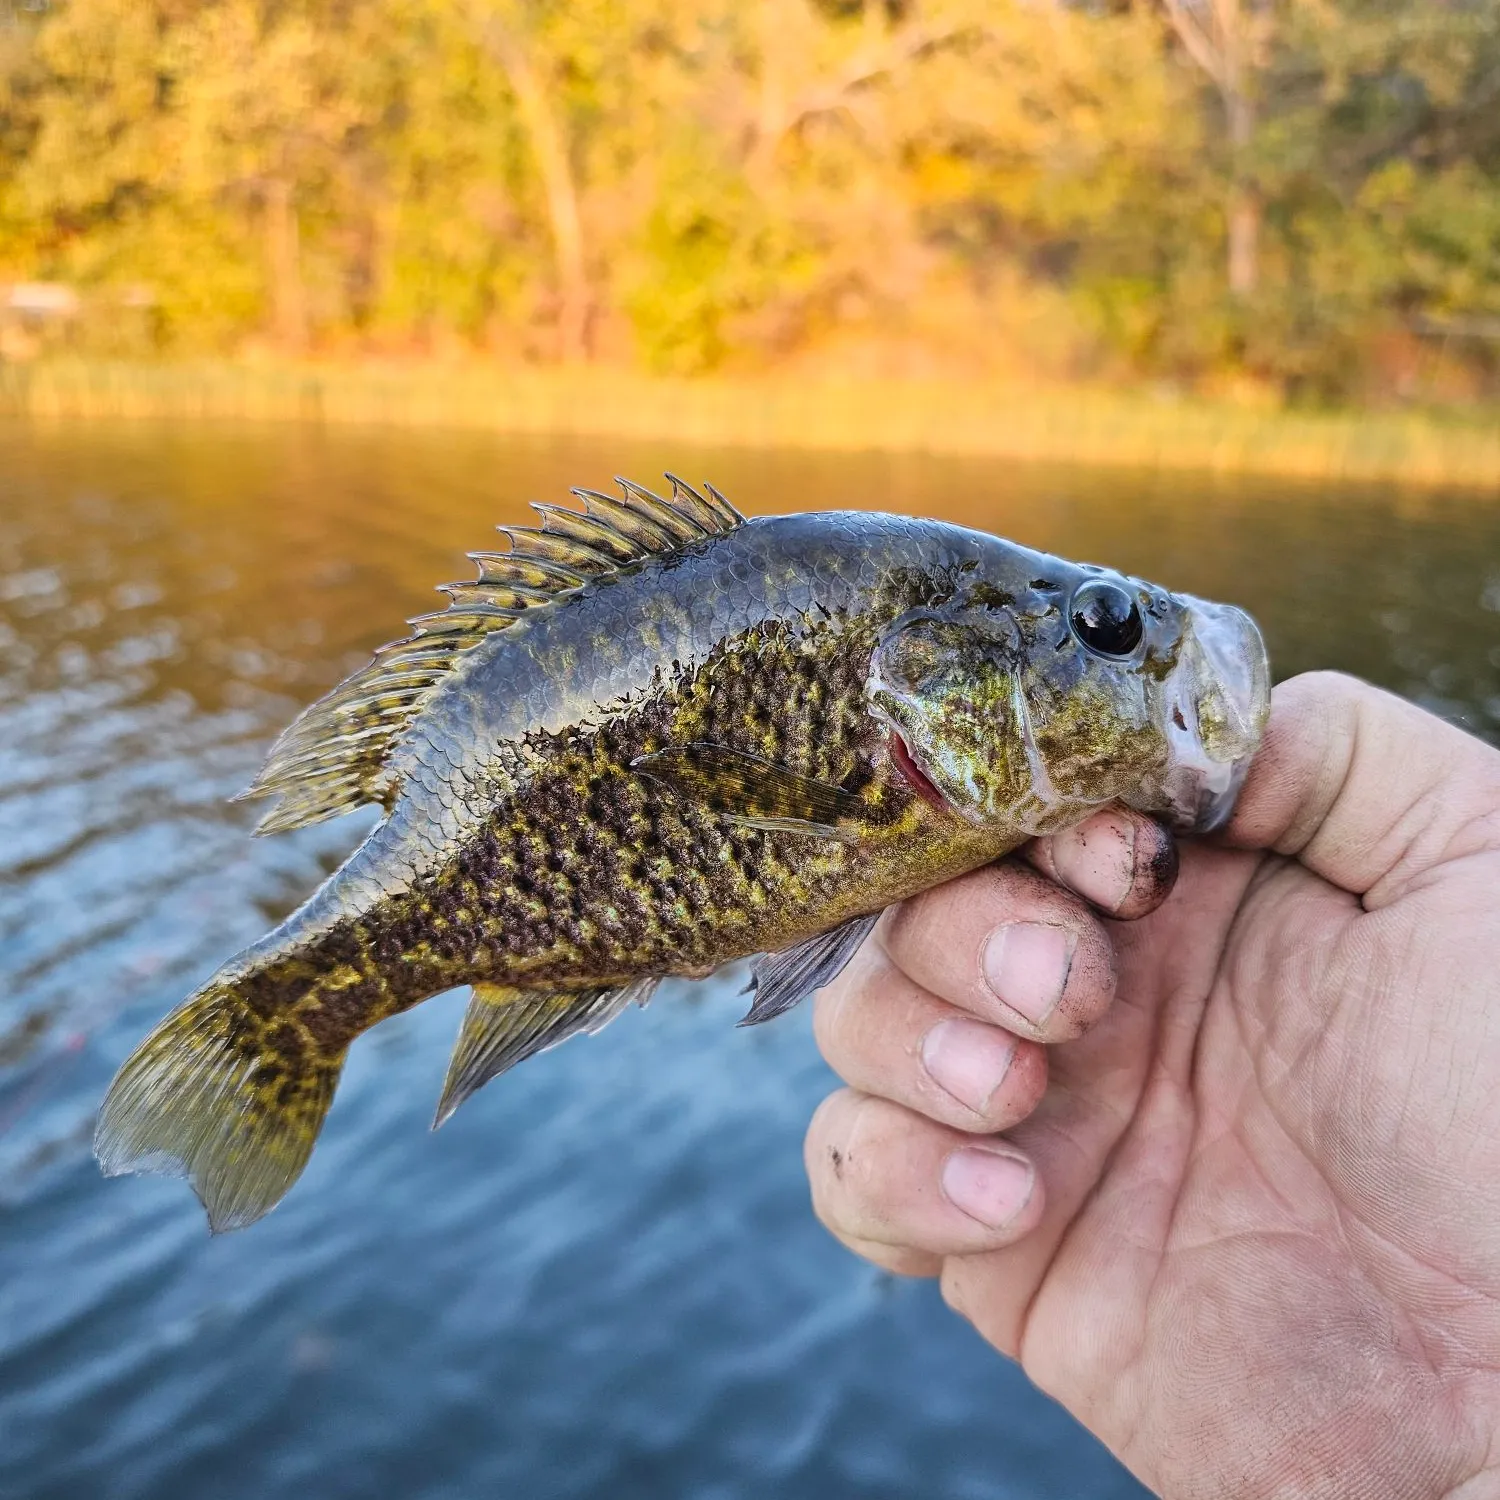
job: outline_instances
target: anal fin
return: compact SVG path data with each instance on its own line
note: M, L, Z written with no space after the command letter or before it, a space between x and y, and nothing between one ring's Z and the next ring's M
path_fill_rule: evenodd
M877 923L880 911L848 920L840 926L777 952L762 954L754 961L749 989L755 996L750 1010L738 1024L742 1026L758 1024L782 1014L836 978Z
M658 977L646 977L616 988L591 988L575 991L531 991L493 985L475 985L451 1059L432 1128L442 1125L467 1098L492 1079L522 1061L575 1035L596 1033L633 1002L644 1007L659 982Z

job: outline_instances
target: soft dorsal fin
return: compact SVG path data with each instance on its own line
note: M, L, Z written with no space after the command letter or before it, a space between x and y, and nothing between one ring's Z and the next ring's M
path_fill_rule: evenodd
M458 659L494 631L505 629L528 610L563 600L601 575L733 530L744 519L712 485L702 494L671 474L669 500L619 478L623 499L575 489L583 512L537 503L540 527L498 527L509 541L509 551L470 553L480 572L477 580L443 585L451 600L446 609L412 619L413 634L379 648L372 661L302 712L278 738L258 776L240 798L275 796L280 799L255 830L261 835L319 822L370 802L391 806L398 787L387 766L390 750Z

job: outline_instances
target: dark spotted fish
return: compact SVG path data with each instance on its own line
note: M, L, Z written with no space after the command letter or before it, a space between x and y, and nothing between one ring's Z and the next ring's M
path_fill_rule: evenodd
M451 602L302 714L279 739L247 796L278 798L258 832L297 828L375 801L387 816L337 873L279 928L231 960L150 1035L122 1067L102 1107L95 1148L106 1174L151 1170L189 1176L216 1231L250 1223L275 1206L301 1172L327 1112L350 1042L381 1019L461 983L473 992L438 1108L439 1123L484 1082L547 1046L600 1028L668 975L704 976L728 960L757 953L749 1023L777 1015L835 976L886 906L1118 800L1200 830L1223 819L1266 716L1268 673L1260 636L1244 614L940 522L864 513L799 514L746 521L711 485L699 492L674 479L667 499L620 480L620 498L580 490L581 512L542 504L538 529L507 528L509 551L477 553L478 580L446 586Z

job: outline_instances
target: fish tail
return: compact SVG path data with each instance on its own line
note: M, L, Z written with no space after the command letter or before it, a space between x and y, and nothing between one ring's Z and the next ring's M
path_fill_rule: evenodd
M93 1151L107 1176L144 1172L187 1177L204 1207L213 1233L247 1226L275 1206L303 1171L331 1102L348 1047L321 1047L305 1028L286 1015L265 1016L248 1006L232 980L215 977L158 1025L120 1068L100 1109Z

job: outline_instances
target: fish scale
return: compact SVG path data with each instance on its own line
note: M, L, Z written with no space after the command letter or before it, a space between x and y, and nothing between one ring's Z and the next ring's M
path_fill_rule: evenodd
M580 489L583 512L540 506L541 529L505 528L512 551L474 554L479 579L446 587L450 603L301 715L276 743L250 794L278 797L261 830L291 828L376 800L387 815L351 858L285 924L228 962L126 1060L103 1107L95 1147L105 1171L174 1170L189 1176L217 1229L249 1223L274 1205L300 1173L330 1102L349 1044L381 1019L462 983L473 992L439 1107L439 1120L498 1072L569 1036L596 1030L668 975L696 975L756 953L754 1021L777 1014L835 975L885 906L993 858L1118 796L1164 812L1184 793L1183 745L1173 746L1168 723L1213 725L1236 764L1259 733L1243 682L1229 682L1192 632L1211 608L945 523L863 513L814 513L744 521L711 486L698 493L674 479L668 500L621 480L622 499ZM1084 587L1119 589L1112 603L1142 625L1131 650L1111 659L1082 640L1066 601Z

